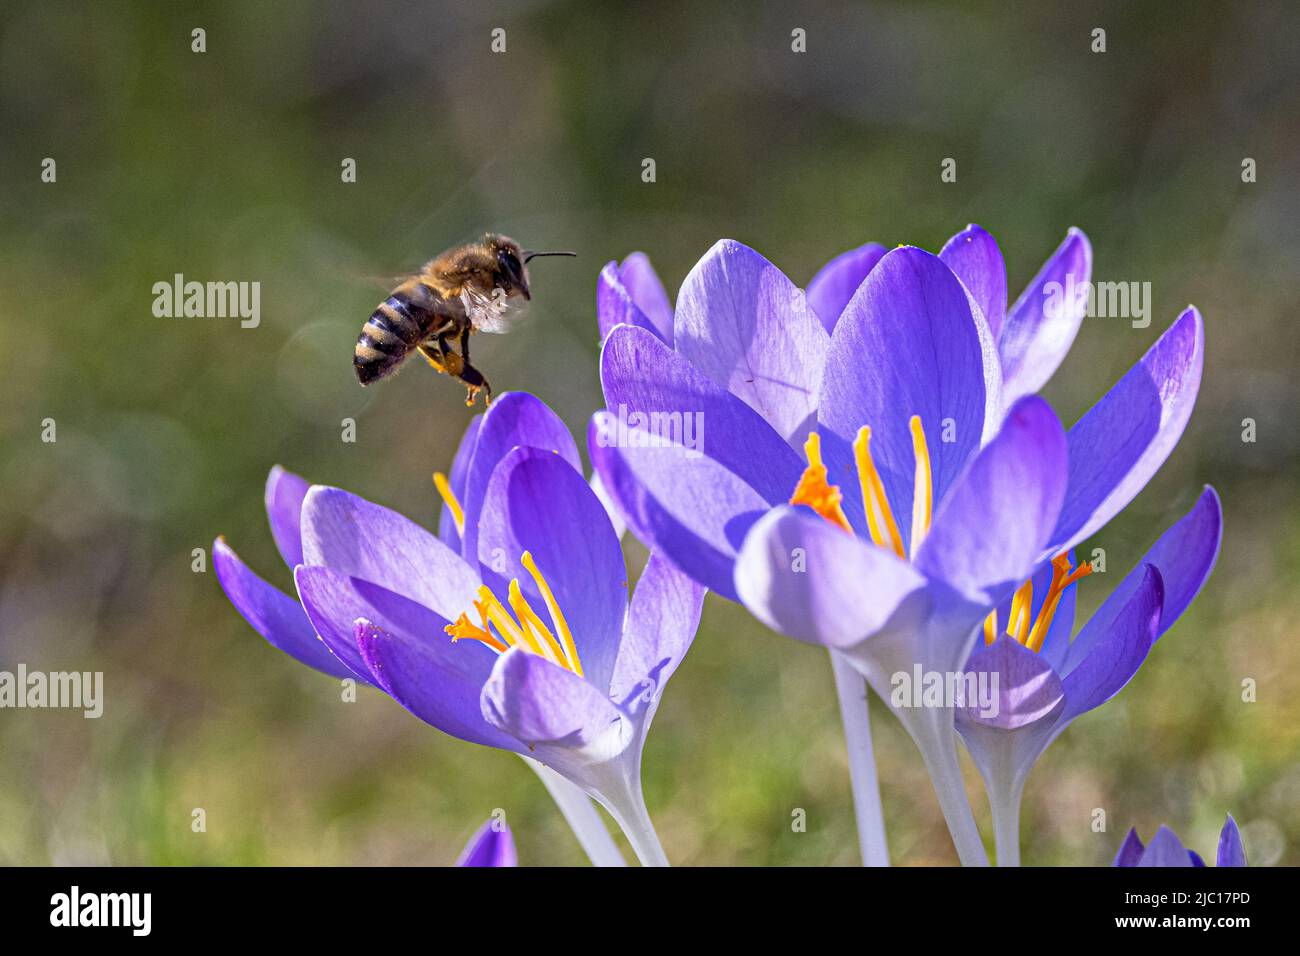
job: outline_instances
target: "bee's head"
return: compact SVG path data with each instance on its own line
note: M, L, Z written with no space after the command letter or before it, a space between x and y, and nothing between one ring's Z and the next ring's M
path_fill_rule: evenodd
M526 266L526 255L518 244L508 237L497 235L488 235L486 239L486 245L495 258L494 286L504 290L508 296L522 295L524 299L531 299Z
M530 299L530 294L526 264L533 258L541 256L576 256L574 252L548 252L524 251L515 241L504 236L489 234L484 241L496 260L495 285L505 290L508 295L520 294L526 299Z

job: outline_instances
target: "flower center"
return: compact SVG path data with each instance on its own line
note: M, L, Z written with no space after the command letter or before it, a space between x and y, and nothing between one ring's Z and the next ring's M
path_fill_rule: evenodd
M478 588L478 600L472 602L479 618L479 624L472 623L467 613L462 613L454 624L446 625L445 631L454 641L465 639L480 641L500 654L512 647L518 646L582 677L583 671L569 626L548 583L537 566L530 552L525 551L520 560L532 577L546 605L558 638L529 604L515 578L509 583L508 602L514 617L486 584Z
M463 535L464 515L462 506L451 487L447 477L444 473L436 472L433 476L433 482L446 507L450 510L458 533Z
M926 436L919 416L913 415L909 420L915 463L910 550L906 550L883 484L870 452L871 428L865 425L859 430L852 446L870 538L876 546L890 550L905 560L916 552L929 530L932 516L932 472ZM841 506L842 494L838 486L829 483L828 471L822 460L819 433L811 432L804 444L809 463L790 498L790 504L805 504L827 520L852 533L852 528Z
M1068 555L1063 552L1052 560L1053 572L1047 595L1035 621L1031 619L1033 596L1032 580L1027 580L1014 594L1009 612L1006 634L1036 653L1040 651L1057 609L1064 590L1077 581L1093 573L1091 562L1084 562L1071 570ZM998 613L995 608L984 621L984 635L986 644L994 643L998 635Z
M933 487L931 465L925 433L919 416L913 415L909 420L915 464L910 548L906 551L883 484L870 452L871 428L865 425L860 429L852 445L870 537L876 546L892 551L903 560L915 555L931 525ZM1006 633L1034 652L1040 651L1065 589L1094 570L1088 561L1070 569L1068 554L1063 553L1052 560L1053 573L1046 597L1036 619L1032 618L1033 592L1032 580L1026 580L1013 596ZM806 506L850 534L853 530L842 508L843 495L838 486L829 483L828 470L821 457L820 436L814 431L809 434L804 447L809 464L801 476L788 503ZM998 632L998 613L995 608L984 621L985 643L994 643Z

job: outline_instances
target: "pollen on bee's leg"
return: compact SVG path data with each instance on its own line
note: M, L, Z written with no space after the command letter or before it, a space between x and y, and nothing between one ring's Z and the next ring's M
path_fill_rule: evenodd
M443 370L453 376L460 376L464 367L463 359L456 353L449 349L443 353L441 362Z
M806 505L823 518L851 533L852 528L841 506L843 497L839 487L829 483L827 469L821 458L820 437L817 432L811 432L805 443L805 451L809 463L800 478L788 502L793 505Z

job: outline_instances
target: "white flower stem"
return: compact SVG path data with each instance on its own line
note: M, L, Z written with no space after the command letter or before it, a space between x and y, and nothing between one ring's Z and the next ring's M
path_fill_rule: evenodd
M606 806L628 839L642 866L651 867L668 867L670 864L658 838L644 801L638 779L621 788L619 793L605 793Z
M967 798L957 753L952 709L946 708L898 709L898 713L920 750L931 779L962 866L989 866L989 859Z
M838 652L831 650L830 654L844 730L859 841L863 866L889 866L888 847L871 734L866 681Z
M557 773L534 759L521 757L534 770L543 783L573 831L575 836L594 866L601 867L625 867L626 861L610 833L596 805L586 793Z
M993 780L985 779L986 789L988 794L995 835L997 863L999 867L1020 867L1020 818L1023 790L1023 780L1016 782L999 775Z

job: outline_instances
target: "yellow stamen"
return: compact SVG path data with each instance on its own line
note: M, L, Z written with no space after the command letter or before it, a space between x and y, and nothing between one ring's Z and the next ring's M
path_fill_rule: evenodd
M1030 627L1030 616L1033 598L1033 586L1031 580L1026 582L1015 592L1010 610L1007 633L1023 645L1027 642Z
M884 487L870 454L871 428L863 425L853 443L853 448L870 535L876 545L883 548L891 548L901 558L906 559L902 539L887 498ZM888 542L881 527L882 521L888 534Z
M579 676L583 676L583 670L570 629L548 583L538 568L530 552L524 551L521 561L532 577L542 595L562 640L568 668Z
M842 493L838 486L829 484L827 469L822 460L820 450L820 435L811 431L805 443L805 451L809 464L801 476L789 501L793 505L807 505L824 518L851 533L852 529L842 508Z
M481 610L486 618L497 630L511 646L520 645L540 656L551 658L546 652L546 648L529 630L522 627L514 620L499 599L485 586L481 586L479 591L483 606ZM557 658L552 662L559 663Z
M995 607L985 619L983 628L985 641L986 644L992 644L996 640L998 619L998 613Z
M508 599L523 629L542 644L548 652L547 656L563 666L569 667L564 652L556 642L550 630L527 602L516 578L510 582Z
M452 489L446 475L440 472L436 472L432 475L435 486L445 505L451 512L458 533L463 533L464 515L462 506Z
M508 587L508 601L516 616L512 618L510 612L485 584L478 588L478 599L472 602L481 622L476 626L464 612L456 621L443 629L454 641L465 639L481 641L500 654L513 647L519 646L581 676L583 672L571 631L550 587L529 552L525 551L520 560L532 576L543 596L560 640L530 605L516 578L511 580Z
M919 416L913 414L909 421L913 444L915 466L910 555L915 556L930 526L932 507L932 479L930 459L924 430Z

